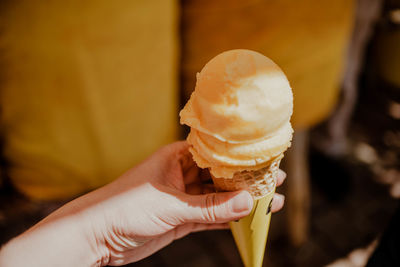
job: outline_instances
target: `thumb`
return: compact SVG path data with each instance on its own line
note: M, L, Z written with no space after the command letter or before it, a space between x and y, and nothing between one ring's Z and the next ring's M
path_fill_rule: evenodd
M185 222L208 223L223 223L241 218L249 214L253 206L253 200L249 192L245 191L238 192L232 192L214 193L202 195L186 195L185 199L182 203L184 208L181 210L180 219Z

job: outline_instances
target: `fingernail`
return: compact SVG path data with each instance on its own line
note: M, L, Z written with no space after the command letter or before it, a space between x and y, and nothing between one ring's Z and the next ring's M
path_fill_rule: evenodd
M242 212L251 210L253 202L251 196L247 191L243 191L234 197L231 201L231 208L234 213L242 213Z
M278 172L277 176L280 178L284 179L285 177L286 179L286 174L283 170L279 169Z

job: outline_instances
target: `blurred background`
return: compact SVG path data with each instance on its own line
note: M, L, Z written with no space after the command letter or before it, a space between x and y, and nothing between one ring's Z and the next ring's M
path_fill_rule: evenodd
M2 0L0 4L0 233L0 245L19 234L67 201L113 180L164 144L185 138L187 130L178 125L178 113L194 89L196 75L208 60L225 50L239 48L253 49L273 59L286 73L294 92L294 114L292 120L295 131L292 147L287 151L282 167L288 174L286 184L278 190L287 196L284 210L274 215L272 219L264 266L325 266L346 267L367 266L383 266L382 258L392 263L396 261L388 251L400 243L399 225L400 171L400 0L394 0L248 0L221 0L75 1L56 1ZM194 233L131 266L243 266L229 231Z

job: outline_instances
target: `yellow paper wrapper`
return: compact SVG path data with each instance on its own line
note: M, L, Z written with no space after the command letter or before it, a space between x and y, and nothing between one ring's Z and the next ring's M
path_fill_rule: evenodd
M254 201L254 205L252 211L247 217L243 218L236 222L231 222L230 227L240 254L243 262L246 267L261 267L263 261L268 233L271 216L271 205L276 186L275 179L277 175L280 161L283 157L283 153L269 162L269 164L262 168L257 170L237 172L234 177L230 179L213 177L214 185L218 191L234 191L244 189L249 191L253 197Z
M243 262L246 267L261 267L262 265L265 251L271 215L271 206L273 197L275 190L273 190L263 197L255 200L253 209L249 215L235 222L230 222L230 227Z

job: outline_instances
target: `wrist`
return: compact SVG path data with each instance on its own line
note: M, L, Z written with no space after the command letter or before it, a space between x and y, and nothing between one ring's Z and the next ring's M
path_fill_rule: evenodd
M75 236L71 238L71 252L75 251L74 253L75 257L80 258L84 261L76 265L72 264L68 266L104 266L108 265L109 259L109 251L104 238L105 222L101 206L93 200L92 194L90 193L70 202L50 216L59 217L69 217L70 222L68 226L70 230ZM79 242L76 250L72 247Z
M94 266L107 266L109 262L110 258L110 252L105 238L105 234L106 229L105 224L105 220L99 219L101 213L94 211L97 208L93 207L93 209L89 209L85 211L82 215L83 218L81 220L82 224L81 226L82 236L84 236L86 242L89 250L92 255L92 259L94 259Z
M8 267L31 266L104 266L108 263L108 251L103 248L98 242L91 228L91 220L82 212L76 212L72 206L66 205L19 236L13 239L2 248L0 252L0 266Z
M97 257L91 250L90 246L78 225L73 222L75 218L65 218L58 221L53 221L50 223L43 223L34 227L23 234L10 241L2 250L0 255L2 266L67 266L95 266L99 266Z

